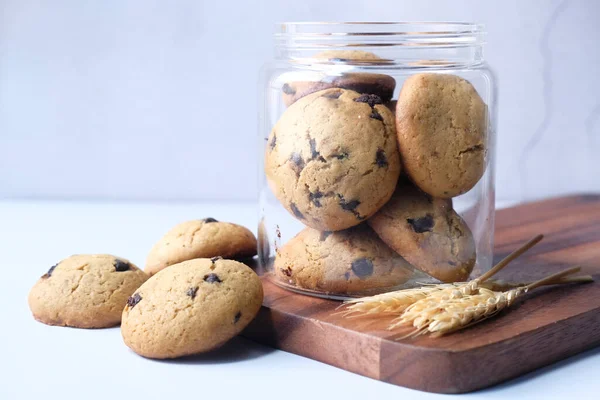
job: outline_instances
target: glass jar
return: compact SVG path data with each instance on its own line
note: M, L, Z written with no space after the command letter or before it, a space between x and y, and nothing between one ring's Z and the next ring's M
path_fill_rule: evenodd
M259 95L260 184L259 269L280 286L303 293L339 299L373 294L436 282L465 281L491 269L494 226L494 79L483 58L483 31L480 25L465 23L283 23L275 35L276 59L262 68Z

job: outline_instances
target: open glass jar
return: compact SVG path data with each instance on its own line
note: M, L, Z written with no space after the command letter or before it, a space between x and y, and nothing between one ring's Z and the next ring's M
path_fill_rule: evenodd
M494 223L494 81L483 59L483 33L481 25L465 23L283 23L276 34L276 60L263 66L259 94L260 185L259 268L280 286L303 293L334 298L346 298L417 286L424 283L464 281L491 269Z

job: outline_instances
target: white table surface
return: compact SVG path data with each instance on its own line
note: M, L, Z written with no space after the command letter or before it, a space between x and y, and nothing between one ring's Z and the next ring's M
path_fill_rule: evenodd
M2 308L0 335L0 399L116 399L141 400L158 398L179 400L198 399L295 399L437 399L445 396L406 389L367 378L305 358L259 345L238 337L214 353L183 361L153 361L137 356L124 345L118 328L99 330L83 330L46 326L33 320L27 305L27 294L34 282L55 262L73 253L110 253L128 258L141 267L149 248L172 225L187 219L208 217L233 221L253 227L257 219L253 204L227 203L180 204L0 201L0 240L3 274L0 284L0 304ZM461 396L472 399L600 399L600 347L564 361L493 388Z

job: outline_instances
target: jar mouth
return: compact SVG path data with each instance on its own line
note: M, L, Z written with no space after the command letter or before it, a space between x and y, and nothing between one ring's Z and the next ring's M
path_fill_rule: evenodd
M366 68L455 68L481 64L483 60L483 48L485 33L483 24L465 22L286 22L277 24L275 35L276 58L292 61L297 64L311 65L315 68L327 65L358 66ZM363 51L362 56L353 57L348 51ZM332 56L331 51L344 52L340 57ZM323 57L324 53L329 53L329 57Z
M277 24L275 37L278 44L283 45L287 44L296 47L326 48L331 47L352 47L356 48L365 47L412 46L437 47L455 47L480 45L484 43L485 30L482 24L466 22L426 22L285 22Z

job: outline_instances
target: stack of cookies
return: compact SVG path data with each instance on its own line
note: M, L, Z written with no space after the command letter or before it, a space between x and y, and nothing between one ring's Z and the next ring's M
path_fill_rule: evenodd
M406 78L396 101L392 99L396 83L393 77L377 73L351 72L320 80L303 80L301 76L282 85L282 96L286 109L270 133L265 150L265 170L269 186L284 208L307 227L276 252L273 274L280 282L304 289L336 294L355 294L389 290L404 284L419 271L444 282L462 281L468 278L476 262L476 247L469 227L453 209L452 198L471 190L483 176L487 161L487 107L472 85L460 76L436 73L419 73ZM316 55L315 59L356 64L385 62L372 53L351 51L328 52Z

